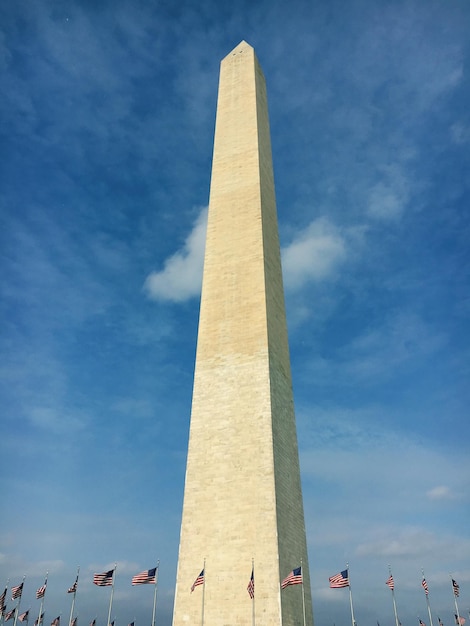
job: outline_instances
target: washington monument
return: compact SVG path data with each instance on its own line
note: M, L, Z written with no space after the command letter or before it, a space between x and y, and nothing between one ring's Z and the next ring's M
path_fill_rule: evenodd
M201 303L174 610L173 626L309 626L313 624L310 584L282 278L265 80L253 48L243 41L221 61ZM281 581L300 566L303 584L293 584L281 589ZM246 590L253 574L254 595Z

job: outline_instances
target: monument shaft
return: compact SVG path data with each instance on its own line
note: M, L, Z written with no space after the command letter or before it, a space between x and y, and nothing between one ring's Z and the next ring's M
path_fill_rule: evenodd
M242 41L221 63L203 280L189 442L173 622L174 626L203 624L208 626L303 625L305 603L306 624L312 625L311 596L284 302L265 81L253 48ZM280 590L280 580L301 564L305 583ZM190 592L192 583L205 564L205 584ZM255 598L251 601L247 588L254 560Z

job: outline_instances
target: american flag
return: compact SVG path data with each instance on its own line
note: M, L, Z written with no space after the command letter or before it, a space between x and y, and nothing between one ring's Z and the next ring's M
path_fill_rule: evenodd
M329 578L330 588L337 588L348 587L349 583L348 570L346 569L335 575Z
M462 626L464 625L466 620L462 617L457 615L458 614L454 614L455 616L455 621L458 626Z
M136 575L132 579L132 585L147 584L156 584L156 567L151 569L144 571Z
M76 593L78 585L78 574L76 578L76 579L72 586L68 588L67 593Z
M457 582L453 579L452 580L453 591L455 596L455 597L459 597L459 586Z
M70 626L77 626L78 621L78 617L75 617L75 619L74 617L70 623Z
M5 622L10 620L14 615L16 611L16 606L15 609L10 610L10 611L5 614L4 619Z
M93 619L89 626L96 626L96 619Z
M429 591L427 582L426 582L425 578L423 578L422 583L423 588L426 594L427 596L429 592Z
M392 590L394 590L394 580L392 575L391 574L385 584Z
M301 584L303 583L302 576L301 567L299 567L294 569L289 573L287 577L282 580L281 585L281 589L283 589L290 585Z
M248 582L247 590L250 597L252 600L254 597L254 571L252 568L252 571L249 583Z
M34 626L39 626L43 621L44 616L44 612L42 612L40 616L35 621Z
M60 626L60 615L54 619L51 623L51 626Z
M93 583L98 586L112 586L113 582L114 569L103 573L95 573L93 579Z
M11 589L12 595L12 600L16 599L21 597L23 589L23 583L24 585L23 581L20 585L16 586Z
M26 611L22 613L22 614L18 616L19 621L24 622L24 621L28 621L29 615L29 610Z
M37 589L36 594L36 598L39 599L44 597L46 591L47 581L47 576L46 579L44 583L41 587Z
M198 576L194 582L191 588L191 592L193 592L196 587L204 584L204 569L203 569Z
M7 589L9 588L5 587L4 592L1 594L0 599L0 611L2 611L5 609L6 605L5 601L6 599Z

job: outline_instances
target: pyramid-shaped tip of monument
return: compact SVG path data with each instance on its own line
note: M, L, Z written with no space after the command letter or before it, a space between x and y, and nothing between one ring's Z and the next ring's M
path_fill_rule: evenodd
M228 56L243 52L245 50L254 50L252 46L248 44L245 40L243 40L226 56Z

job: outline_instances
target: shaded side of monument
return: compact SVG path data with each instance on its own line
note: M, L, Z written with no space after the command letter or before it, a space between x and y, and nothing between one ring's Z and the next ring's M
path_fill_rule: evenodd
M242 41L221 63L202 292L175 599L173 625L242 626L265 625L300 626L313 624L310 582L284 300L265 80L253 48ZM300 565L304 582L281 590L281 580ZM246 591L254 567L254 598ZM190 588L204 568L203 584Z

